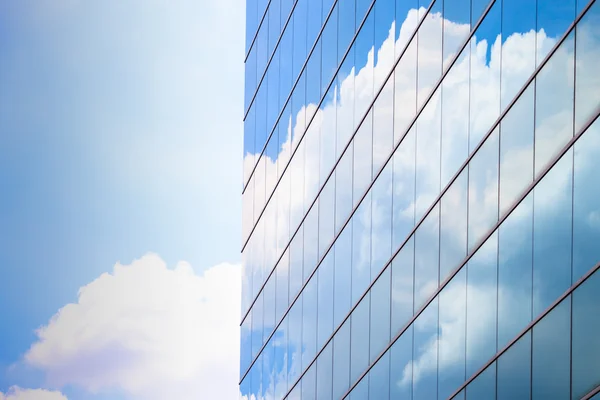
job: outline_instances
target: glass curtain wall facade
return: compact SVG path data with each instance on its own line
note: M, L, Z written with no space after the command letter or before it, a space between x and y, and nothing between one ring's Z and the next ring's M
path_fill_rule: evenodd
M590 399L597 395L600 378L600 107L600 0L247 0L244 127L243 248L240 392L241 399Z

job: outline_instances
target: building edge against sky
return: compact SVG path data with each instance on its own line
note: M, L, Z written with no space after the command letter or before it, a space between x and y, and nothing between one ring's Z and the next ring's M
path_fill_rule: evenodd
M598 396L600 381L600 227L600 74L600 2L591 0L247 0L244 121L243 250L240 392L241 399L578 399Z

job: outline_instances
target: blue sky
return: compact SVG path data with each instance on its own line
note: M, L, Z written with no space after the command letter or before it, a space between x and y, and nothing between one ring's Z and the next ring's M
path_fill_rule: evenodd
M189 262L197 276L220 262L237 263L240 258L241 178L244 15L243 1L139 1L117 2L65 0L53 1L32 0L0 3L0 242L0 322L0 393L12 386L33 387L44 386L44 374L25 366L14 367L36 339L35 329L46 324L62 306L77 301L78 289L111 270L116 262L127 264L149 252L157 253L171 269L180 259ZM62 392L70 398L89 398L85 391L67 388Z

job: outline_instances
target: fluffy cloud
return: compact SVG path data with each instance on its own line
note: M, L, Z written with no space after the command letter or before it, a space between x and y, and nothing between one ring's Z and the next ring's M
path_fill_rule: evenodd
M210 398L237 399L237 388L239 349L239 317L240 285L239 266L226 264L217 265L205 271L203 275L196 275L189 264L181 262L171 270L158 255L149 254L127 265L116 264L112 273L106 273L80 289L77 303L67 305L58 311L47 324L37 331L38 339L24 356L26 362L45 371L48 383L54 387L75 385L92 392L115 389L130 394L133 398L156 399L172 398L183 399Z
M8 392L4 394L0 391L0 400L68 400L64 395L57 391L51 391L40 389L23 389L19 387L15 386L10 388Z

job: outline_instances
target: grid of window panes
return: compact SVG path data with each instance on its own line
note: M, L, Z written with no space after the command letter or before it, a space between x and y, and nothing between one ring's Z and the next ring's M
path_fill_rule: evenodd
M600 0L248 0L244 124L243 248L240 390L242 399L504 399L591 398L600 384L600 246L600 59Z

